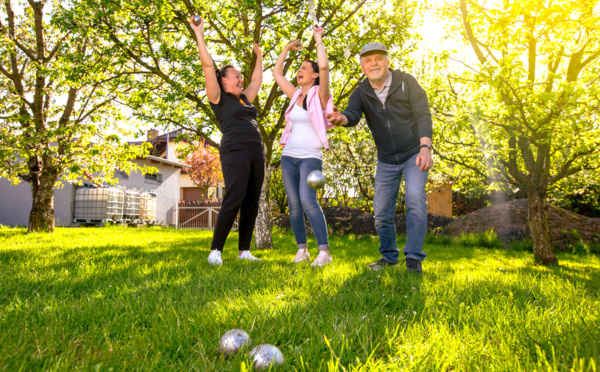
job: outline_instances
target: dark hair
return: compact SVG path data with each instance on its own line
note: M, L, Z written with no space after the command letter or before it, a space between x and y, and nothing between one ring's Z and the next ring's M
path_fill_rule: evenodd
M311 65L315 74L320 72L319 68L318 63L312 60L306 59L305 58L304 62L309 62ZM303 107L306 111L307 109L307 102L306 97L303 102ZM313 85L320 85L320 76L318 76L315 81L315 84Z
M231 65L227 65L219 69L216 70L217 80L219 86L222 92L239 102L240 98L234 94L225 91L222 84L222 78L226 76L226 70L230 68L235 68Z
M318 75L320 71L317 62L307 59L303 61L305 62L309 62L311 65L313 69L314 73L318 73ZM320 77L317 77L315 83L315 85L320 85Z

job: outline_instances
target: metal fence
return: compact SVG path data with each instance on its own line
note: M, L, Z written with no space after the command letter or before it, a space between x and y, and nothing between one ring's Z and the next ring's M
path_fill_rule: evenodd
M203 200L201 201L179 201L177 205L176 218L176 229L214 229L217 217L221 208L221 200ZM239 219L239 214L234 223L233 228L237 230Z

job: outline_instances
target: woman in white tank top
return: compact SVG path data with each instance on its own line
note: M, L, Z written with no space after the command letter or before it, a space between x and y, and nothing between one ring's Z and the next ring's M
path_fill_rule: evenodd
M288 199L290 219L298 250L293 262L297 263L311 260L307 247L307 238L304 214L307 215L318 245L319 253L312 265L316 267L326 265L332 261L329 249L327 226L323 212L316 196L316 190L309 188L306 181L309 173L315 170L322 170L322 147L328 148L326 137L327 121L324 117L324 108L332 104L329 86L329 69L327 57L321 36L325 30L321 28L314 28L313 33L316 44L318 62L305 60L296 74L296 81L301 89L296 89L284 76L283 65L288 52L292 50L298 51L302 46L297 39L285 46L275 65L273 75L278 85L290 100L290 106L286 112L286 129L282 135L281 144L285 146L282 152L281 168L284 185Z

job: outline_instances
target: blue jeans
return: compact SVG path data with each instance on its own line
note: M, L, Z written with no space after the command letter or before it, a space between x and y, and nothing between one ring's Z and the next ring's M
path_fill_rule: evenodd
M282 156L281 163L281 168L283 181L288 200L289 213L292 229L299 249L306 248L307 238L304 213L306 213L316 239L320 250L325 250L329 249L327 226L323 212L317 200L316 191L308 186L306 181L309 174L315 170L322 170L322 160L315 158L295 158L287 156Z
M405 179L405 194L407 238L403 252L406 257L423 261L426 255L422 248L427 228L427 200L425 188L429 171L421 171L415 164L417 155L415 155L400 165L395 165L378 162L376 171L374 199L373 204L376 229L380 239L380 245L379 249L384 259L392 264L398 262L399 250L396 243L396 232L394 219L396 203L403 175Z

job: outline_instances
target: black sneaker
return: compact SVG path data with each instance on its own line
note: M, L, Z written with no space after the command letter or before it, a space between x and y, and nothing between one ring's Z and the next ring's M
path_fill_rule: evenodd
M391 263L389 262L383 258L382 258L377 261L373 263L368 265L369 268L373 270L380 270L384 268L386 266L393 266L397 264L395 263Z
M422 273L422 264L419 260L411 258L407 258L405 259L407 271L418 273Z

